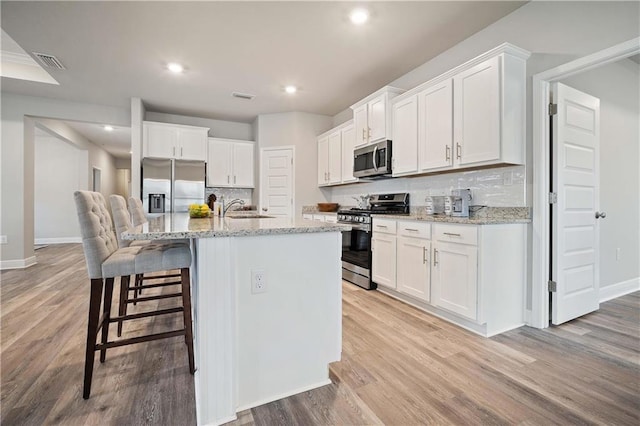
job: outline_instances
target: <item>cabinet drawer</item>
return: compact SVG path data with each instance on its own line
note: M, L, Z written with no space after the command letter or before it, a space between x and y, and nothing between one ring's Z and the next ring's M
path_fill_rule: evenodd
M415 221L397 221L397 235L402 236L429 239L431 238L431 225L427 223Z
M316 221L325 222L325 215L315 214L313 216L313 220Z
M382 233L391 234L395 235L397 226L395 220L373 218L373 232L377 232Z
M313 220L313 214L304 214L302 215L303 219L308 220Z
M476 225L462 225L436 224L434 227L434 238L439 241L452 242L471 245L477 245L478 241L478 230Z

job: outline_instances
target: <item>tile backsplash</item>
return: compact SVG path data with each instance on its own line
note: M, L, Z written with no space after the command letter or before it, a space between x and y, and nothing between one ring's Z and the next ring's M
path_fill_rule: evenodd
M509 166L504 167L425 176L413 178L395 178L322 189L329 201L338 203L342 205L354 205L355 202L352 197L364 194L373 194L393 192L409 192L411 206L420 206L425 204L425 196L430 195L449 195L452 189L467 188L471 189L473 199L470 205L479 205L495 207L526 207L526 175L525 166Z
M252 201L253 189L241 188L225 188L205 187L205 203L211 193L215 194L218 200L219 200L221 196L224 196L225 200L229 201L235 199L241 199L245 201L246 205L251 205Z

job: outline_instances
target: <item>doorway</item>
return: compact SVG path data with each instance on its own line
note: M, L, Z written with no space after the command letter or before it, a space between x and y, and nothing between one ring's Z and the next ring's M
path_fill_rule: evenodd
M97 192L101 192L102 185L101 181L102 171L101 169L96 167L92 167L92 191Z
M294 208L295 204L294 195L294 180L295 172L294 168L295 148L291 146L287 147L267 148L261 148L260 171L260 208L263 213L271 216L292 218L294 215Z
M540 328L548 327L551 314L549 303L550 277L552 277L552 266L557 260L551 249L553 217L550 204L553 200L551 186L551 174L546 171L551 171L552 149L549 127L553 116L549 116L549 105L553 99L551 93L552 86L559 82L572 82L578 76L624 59L626 63L632 64L626 59L640 52L640 39L634 39L594 54L533 76L533 169L541 173L534 173L533 192L534 199L533 208L532 297L531 325ZM626 284L628 289L616 288L617 295L632 291L640 284L637 275ZM610 144L615 137L603 139L603 149L613 150ZM600 292L597 300L602 301L607 299L607 295ZM616 297L612 291L608 298ZM637 153L633 159L637 162ZM595 215L594 208L590 213ZM636 186L638 178L634 178ZM635 237L637 247L638 236Z

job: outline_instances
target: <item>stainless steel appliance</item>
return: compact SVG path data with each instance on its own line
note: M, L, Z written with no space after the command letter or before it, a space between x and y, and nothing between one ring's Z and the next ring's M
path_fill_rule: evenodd
M392 170L391 164L392 162L392 140L387 140L354 150L354 176L360 178L365 178L374 179L390 177Z
M150 213L187 212L189 204L203 203L205 195L205 162L194 161L163 159L153 159L145 158L142 163L142 198L144 211Z
M456 217L469 217L469 208L470 202L472 198L470 189L456 189L452 191L451 216Z
M430 215L439 214L445 214L445 196L427 196L425 200L425 210L426 214Z
M342 232L342 278L359 286L369 290L377 288L375 283L371 281L371 239L372 227L371 214L392 214L409 215L409 193L395 193L393 194L379 194L371 196L368 209L355 208L348 210L340 210L337 215L339 223L352 225L351 230Z

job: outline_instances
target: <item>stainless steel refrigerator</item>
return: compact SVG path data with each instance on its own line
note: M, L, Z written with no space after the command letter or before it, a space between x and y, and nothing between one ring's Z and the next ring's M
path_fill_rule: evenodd
M173 160L167 159L153 159L145 158L142 163L142 200L145 213L187 212L189 204L198 203L204 203L205 191L205 163L200 161Z

